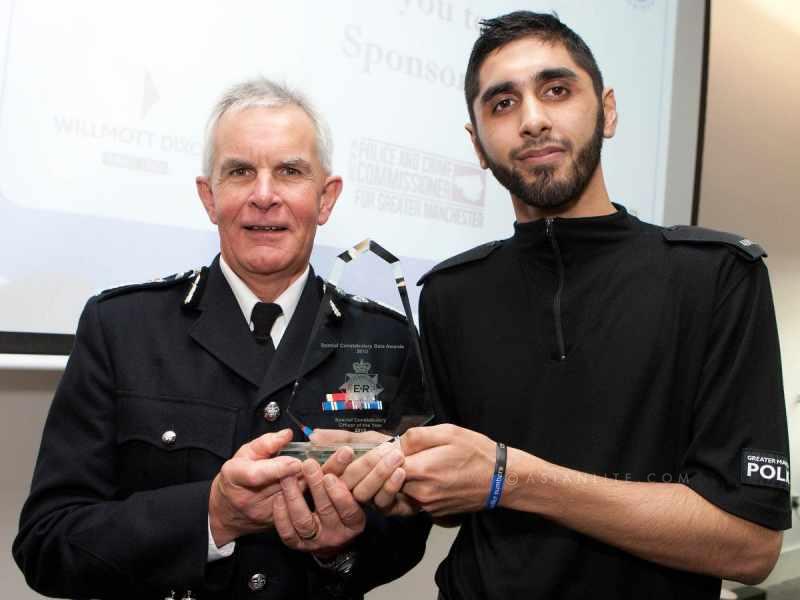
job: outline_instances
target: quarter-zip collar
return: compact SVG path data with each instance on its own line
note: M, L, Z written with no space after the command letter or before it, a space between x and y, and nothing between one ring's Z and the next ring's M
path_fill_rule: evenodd
M531 268L535 264L553 274L554 280L550 302L554 334L552 358L560 363L566 361L574 340L567 339L565 331L565 311L564 298L570 294L571 278L583 267L619 247L621 243L638 233L638 221L629 215L623 206L615 204L616 212L610 215L582 218L557 218L549 217L527 223L515 223L515 233L512 239L512 246L518 250L524 268Z
M628 213L623 205L613 204L617 211L613 214L596 217L568 218L544 218L525 223L515 223L512 245L524 254L525 258L552 266L554 255L553 239L557 242L558 249L564 268L568 269L575 264L588 261L593 257L607 249L613 249L617 244L630 238L638 233L638 221Z

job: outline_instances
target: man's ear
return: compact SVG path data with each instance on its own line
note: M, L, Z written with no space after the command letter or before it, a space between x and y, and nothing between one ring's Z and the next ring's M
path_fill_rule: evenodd
M196 179L196 187L198 195L200 198L210 220L213 224L217 224L215 201L209 178L204 176L198 176Z
M329 219L335 204L343 188L343 182L341 177L337 176L330 176L326 179L320 199L320 207L317 221L318 225L324 225Z
M606 138L610 138L614 136L616 130L618 118L615 96L613 88L607 88L603 90L602 101L604 116L604 121L603 136Z
M475 125L470 122L465 124L465 128L468 133L481 168L486 169L488 168L488 163L486 160L483 149L478 138Z

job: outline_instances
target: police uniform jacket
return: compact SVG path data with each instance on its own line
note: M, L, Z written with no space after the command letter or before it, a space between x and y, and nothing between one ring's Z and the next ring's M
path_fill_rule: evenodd
M240 598L303 598L358 597L370 588L400 576L420 560L430 524L425 518L394 519L368 512L368 527L353 545L359 555L352 575L345 580L319 567L310 555L287 549L274 531L238 538L233 556L207 564L209 485L223 464L244 443L264 433L292 426L285 412L291 384L295 381L322 295L322 284L311 272L294 315L268 368L216 259L209 268L149 284L119 288L89 299L81 317L73 350L47 419L29 497L23 509L13 553L30 586L45 595L139 600L164 598L174 591L179 599L188 589L197 600ZM357 360L380 361L387 358L338 348L366 339L407 340L405 321L370 303L357 303L343 296L334 303L320 331L327 342L312 348L301 374L318 390L337 391ZM264 407L274 401L282 409L279 419L266 421ZM295 441L304 438L295 430Z
M591 485L594 477L686 486L726 512L775 530L790 527L788 441L776 324L763 250L757 244L737 236L691 227L663 228L643 223L618 205L616 214L576 219L550 218L516 225L513 238L488 244L442 263L425 277L420 309L423 345L440 417L583 474L574 485ZM719 598L720 578L672 569L637 557L536 515L502 508L468 515L435 578L447 599ZM518 485L547 485L537 479L514 482Z

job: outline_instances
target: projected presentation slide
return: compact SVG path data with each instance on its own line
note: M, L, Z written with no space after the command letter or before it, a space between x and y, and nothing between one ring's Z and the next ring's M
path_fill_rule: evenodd
M464 71L481 19L520 8L520 2L455 0L180 2L26 1L0 2L0 244L0 331L72 333L85 300L99 290L207 265L218 251L218 239L195 193L207 113L223 89L241 79L261 74L305 91L332 125L334 143L334 171L344 177L344 190L331 220L319 230L313 265L325 277L334 254L370 237L403 259L410 282L444 258L481 243L510 236L514 217L508 195L478 163L463 125L469 120L463 96ZM592 47L608 85L615 88L620 117L617 137L605 143L603 163L612 198L646 220L659 222L662 217L677 4L663 0L525 2L526 9L555 12ZM359 290L396 305L391 285Z

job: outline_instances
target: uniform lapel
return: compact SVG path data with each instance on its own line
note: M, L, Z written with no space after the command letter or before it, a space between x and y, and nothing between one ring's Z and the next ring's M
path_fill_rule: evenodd
M315 276L312 268L292 319L278 347L258 393L259 400L269 396L279 389L295 381L295 379L313 370L333 352L338 344L340 327L336 317L325 317L320 328L317 341L313 342L305 361L305 365L301 365L312 331L322 297L321 285Z
M190 336L216 358L255 386L260 384L264 375L263 356L258 352L251 332L244 318L240 307L219 266L219 257L216 257L209 270L207 283L198 307L201 313L190 330Z

